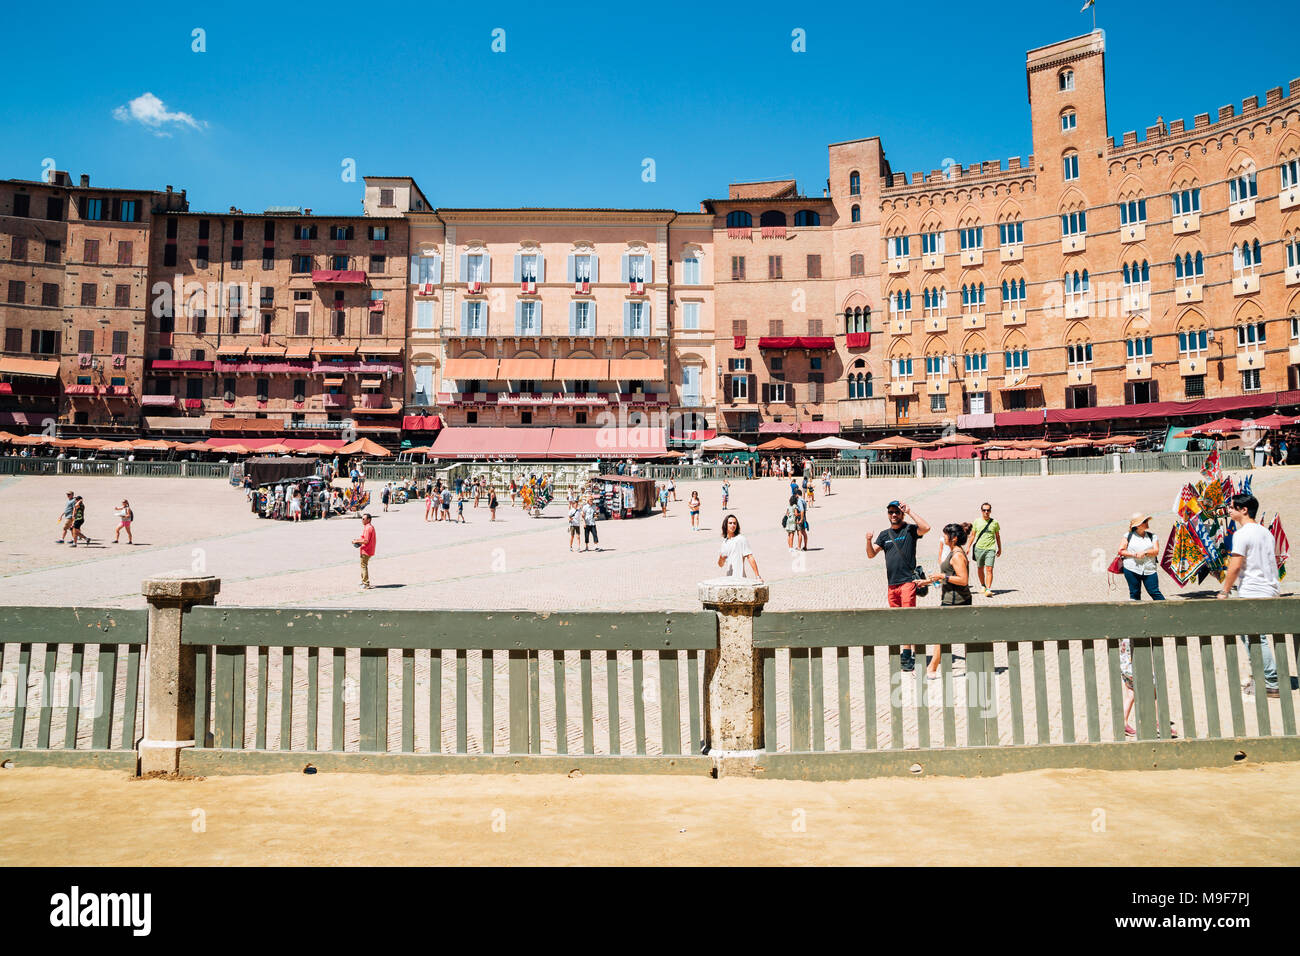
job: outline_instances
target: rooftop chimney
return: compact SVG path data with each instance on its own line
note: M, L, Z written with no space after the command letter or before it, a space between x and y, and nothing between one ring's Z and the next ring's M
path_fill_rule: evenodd
M83 173L80 177L80 185L83 187L88 187L90 184L90 179L89 175Z
M312 215L312 211L311 208L306 208L303 214L307 216L308 216Z
M166 192L167 194L171 194L173 192L173 188L170 184L165 187L166 188Z

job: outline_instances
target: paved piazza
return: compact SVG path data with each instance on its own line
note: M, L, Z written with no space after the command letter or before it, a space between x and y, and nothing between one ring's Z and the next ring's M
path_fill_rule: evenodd
M276 522L255 518L241 491L220 480L41 477L0 478L0 507L7 518L0 564L0 603L141 607L140 580L154 573L193 568L222 578L220 604L241 605L392 608L677 610L698 608L695 582L717 575L721 482L680 483L668 515L599 523L602 553L570 554L561 501L535 519L504 502L493 525L485 507L466 506L466 524L424 523L423 501L375 512L379 551L370 568L375 589L359 592L357 552L349 544L361 525L352 519ZM895 497L913 506L936 530L948 521L975 519L980 501L990 500L1003 529L1004 553L997 568L992 602L1017 604L1117 600L1127 595L1119 579L1110 591L1104 571L1134 510L1152 511L1157 536L1167 536L1176 493L1192 474L1150 474L971 479L845 479L834 481L829 499L819 492L810 516L810 551L792 557L780 526L787 485L777 478L732 483L731 509L741 521L765 580L771 583L771 609L838 609L886 606L884 558L866 559L863 537L885 527L884 504ZM1279 509L1294 541L1300 538L1300 467L1255 470L1255 491L1269 519ZM66 489L85 495L91 548L55 544ZM132 501L137 545L112 544L113 509L124 496ZM702 531L691 532L686 502L693 486L702 492ZM927 572L937 564L938 535L932 532L918 550ZM1162 572L1161 588L1171 598L1207 593L1208 585L1183 591ZM1283 582L1284 593L1296 593L1294 578ZM937 590L921 603L937 605Z

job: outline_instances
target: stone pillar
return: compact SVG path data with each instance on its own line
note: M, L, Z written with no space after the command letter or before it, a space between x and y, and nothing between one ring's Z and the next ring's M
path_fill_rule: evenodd
M1049 475L1048 460L1047 456L1043 456L1040 460L1040 476L1046 477Z
M1112 453L1112 471L1119 474L1122 470L1121 463L1121 458L1119 453Z
M180 475L183 477L188 476L188 467L189 463L188 460L182 460L180 463Z
M753 619L769 599L768 585L751 579L724 576L699 583L699 595L703 606L716 612L718 640L717 650L706 651L705 666L704 734L707 750L713 758L716 774L751 772L763 747L763 681L761 657L753 645Z
M139 774L160 773L173 775L179 772L179 751L195 744L194 710L195 702L195 648L180 643L184 615L193 605L214 603L221 583L219 578L180 571L149 577L142 583L142 592L149 604L148 635L145 664L144 713L143 737L138 746Z
M915 477L920 478L924 478L924 466L923 459L917 459L914 461Z
M116 475L121 476L124 474L125 459L119 457L116 462Z
M867 458L859 458L859 476L864 479L868 477L868 473Z
M974 464L974 478L982 478L982 460L978 455L973 458Z

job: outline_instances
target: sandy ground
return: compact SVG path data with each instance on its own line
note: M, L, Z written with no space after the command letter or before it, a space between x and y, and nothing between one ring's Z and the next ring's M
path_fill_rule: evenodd
M353 520L290 522L260 520L250 513L243 493L219 479L0 477L0 512L17 518L0 529L0 603L143 607L139 582L153 573L186 569L222 578L218 604L263 606L568 610L698 610L697 581L716 576L720 520L720 482L681 483L667 516L599 523L602 552L569 553L561 502L534 519L505 503L492 524L485 508L466 507L466 524L425 523L419 501L376 516L378 552L370 567L376 589L360 593L356 551L349 545L360 524ZM1148 474L970 479L838 479L829 498L819 488L810 516L810 550L791 555L780 527L789 485L777 478L733 483L729 511L737 515L771 591L770 610L885 607L886 596L884 559L867 560L863 537L885 527L884 504L895 497L909 503L937 530L950 521L974 521L981 501L990 500L1003 529L1004 554L994 573L998 604L1117 600L1127 593L1104 573L1136 509L1156 514L1152 529L1163 542L1177 493L1192 474ZM1300 517L1300 467L1256 470L1254 487L1269 518L1279 510L1293 532ZM54 544L66 489L86 495L92 548ZM134 547L112 544L112 508L126 496L136 514ZM693 487L702 493L701 532L691 532L686 502ZM937 565L938 530L918 547L918 560L930 571ZM1164 574L1160 585L1171 598L1206 589L1181 590ZM921 603L938 604L937 589Z
M1300 787L1300 764L1270 764L1162 772L1042 771L978 780L940 778L820 783L639 776L394 776L344 773L134 781L117 772L39 768L0 770L0 866L54 865L745 865L1295 865L1300 862L1300 824L1283 811Z

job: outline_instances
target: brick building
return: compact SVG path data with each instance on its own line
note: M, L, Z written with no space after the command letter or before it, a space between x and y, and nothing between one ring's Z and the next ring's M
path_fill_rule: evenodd
M138 434L148 298L148 253L153 215L165 210L184 210L185 193L93 187L85 174L75 186L67 172L52 170L46 182L11 180L0 183L0 285L4 291L0 320L5 332L0 363L0 427L39 431L53 418L60 433L109 436Z
M438 407L448 425L594 427L607 412L629 425L677 422L679 432L711 427L715 377L713 306L712 216L663 210L526 209L440 209L428 216L413 216L412 263L413 317L412 404ZM442 286L425 285L441 274Z
M155 295L149 320L149 351L144 394L148 430L155 434L336 439L350 423L360 436L395 441L400 431L405 375L407 220L400 214L377 216L314 216L309 209L274 207L256 215L232 208L226 213L179 212L155 217L149 261Z
M799 196L793 181L735 185L726 200L711 200L718 258L731 272L718 287L719 355L732 372L719 411L730 428L746 434L841 427L855 438L886 430L936 430L947 421L968 428L1068 426L1104 428L1123 418L1158 423L1187 416L1300 405L1300 80L1219 112L1152 126L1115 140L1107 135L1103 35L1098 32L1030 51L1026 64L1034 154L1029 159L947 166L928 175L893 173L876 139L831 145L829 186L821 200Z

